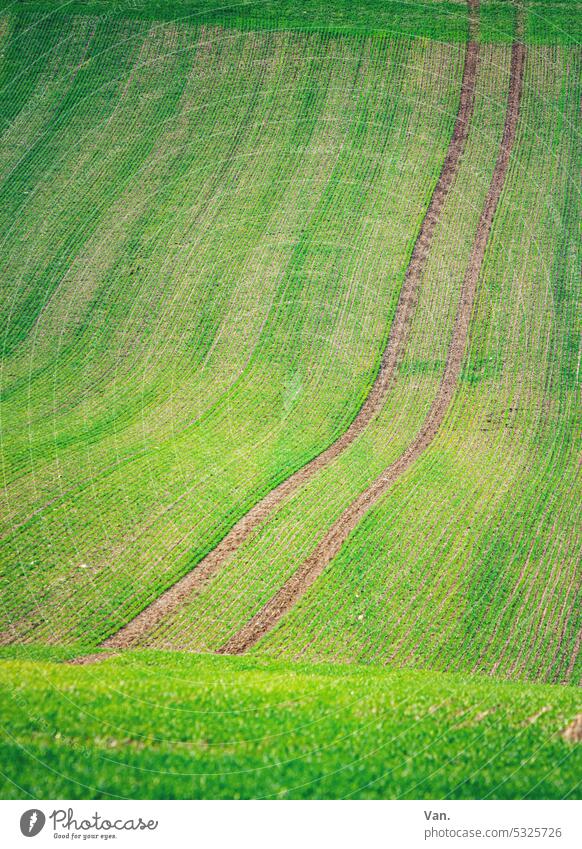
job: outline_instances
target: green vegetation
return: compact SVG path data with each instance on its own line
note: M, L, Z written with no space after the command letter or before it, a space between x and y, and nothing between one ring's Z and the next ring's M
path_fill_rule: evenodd
M350 423L373 381L413 242L443 162L458 105L463 48L433 42L194 30L135 28L135 24L88 23L82 20L70 46L70 67L60 65L70 109L64 116L48 102L40 139L10 173L0 192L14 207L5 246L7 293L2 418L5 495L2 554L13 591L4 601L3 628L13 623L17 640L84 641L89 648L124 623L197 562L258 498L328 445ZM16 123L6 132L26 135L29 125ZM121 36L132 33L131 52Z
M337 34L356 34L424 37L451 42L465 40L469 30L466 0L331 0L240 0L231 4L208 0L66 0L56 6L49 0L20 0L18 5L27 11L55 16L77 14L102 15L112 19L169 20L190 25L206 24L243 29L299 30L308 32L321 31ZM577 45L582 39L579 6L575 0L520 0L519 5L524 9L524 35L527 43ZM512 42L515 22L516 5L508 0L481 0L481 42Z
M259 649L288 654L290 644L301 658L380 660L433 668L481 671L545 681L580 681L580 522L579 409L573 363L580 363L579 238L573 180L580 151L575 125L580 93L580 59L560 50L531 53L526 66L519 138L485 262L470 338L468 362L481 363L478 381L462 381L452 408L430 449L366 518L311 592Z
M257 659L183 655L179 653L132 652L91 666L77 667L36 660L3 660L1 760L5 777L0 785L0 797L75 798L119 796L138 798L263 797L314 798L566 798L574 794L581 768L582 749L560 736L581 703L575 688L516 684L449 675L273 662Z
M321 2L271 0L218 7L216 0L24 0L0 10L0 456L2 472L0 642L3 726L3 796L287 797L567 797L576 794L581 752L559 734L580 710L580 609L580 379L582 314L579 279L581 36L574 3L524 2L525 68L515 143L487 246L454 398L430 445L367 513L311 588L244 659L213 655L284 586L346 509L411 445L425 422L443 380L464 279L503 137L516 18L515 3L487 0L480 7L475 99L466 145L428 250L406 347L381 411L350 445L269 514L196 595L188 596L144 635L139 649L88 667L61 662L97 647L194 568L252 506L347 431L377 377L410 257L449 149L461 97L468 31L468 5L460 0Z
M531 52L526 67L518 140L486 260L471 331L465 371L452 409L431 448L364 520L306 597L254 651L299 659L386 662L559 682L581 680L578 504L580 496L574 363L579 364L579 293L576 282L578 249L573 178L579 153L575 116L580 95L580 62L578 56L559 48ZM308 555L345 508L405 449L421 426L441 380L460 288L480 210L490 181L502 131L510 52L500 45L482 52L473 128L459 175L435 236L404 361L382 414L348 450L291 498L240 549L202 593L164 620L147 639L148 646L217 650L269 600Z
M510 54L506 47L489 47L482 56L477 84L474 122L460 171L439 223L422 282L405 357L382 413L353 445L294 496L229 561L205 591L164 622L149 640L149 645L186 647L215 651L266 602L297 567L340 514L410 443L419 429L436 394L442 376L458 299L477 223L491 177L502 132L504 116L503 99L507 91ZM332 649L340 656L354 622L363 611L364 598L350 601L351 624ZM356 566L345 581L344 591L360 592L361 570ZM302 639L300 631L286 630L287 649L293 652ZM337 605L319 607L318 621L327 624ZM392 569L378 569L378 580L386 580ZM432 366L417 374L414 365L420 361ZM380 532L387 537L389 528L383 524ZM368 550L375 558L375 545Z

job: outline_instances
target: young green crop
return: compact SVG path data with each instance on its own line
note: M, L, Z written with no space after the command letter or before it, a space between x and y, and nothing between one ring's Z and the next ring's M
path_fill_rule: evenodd
M144 3L133 0L66 0L65 14L92 14L114 19L167 20L190 25L208 25L242 29L271 29L316 32L350 35L357 34L397 37L403 36L430 38L446 42L465 41L468 33L468 14L466 0L246 0L231 5L215 0L148 0ZM582 41L579 10L575 0L520 0L519 5L524 17L524 32L527 43L576 45ZM514 33L517 4L500 0L480 0L481 24L479 38L484 43L511 43ZM19 5L30 12L42 13L46 16L61 16L64 6L55 7L49 0L20 0Z
M89 666L68 666L45 659L28 659L21 648L19 659L0 660L1 704L4 732L0 745L4 776L0 785L0 798L170 798L573 798L579 795L580 747L561 736L581 708L579 691L571 687L511 684L473 677L406 671L284 663L252 658L226 658L155 652L133 652Z
M575 366L580 354L574 339L580 318L580 293L576 281L579 246L574 202L578 140L574 129L580 78L579 55L559 49L539 50L528 53L518 139L507 183L491 237L471 332L466 371L472 380L462 381L453 407L430 449L367 517L302 604L257 650L316 659L351 659L490 673L551 681L580 680L579 525L580 477Z
M490 241L458 396L434 444L363 522L304 599L257 647L256 652L319 660L368 661L487 672L553 681L579 680L579 525L577 518L580 486L576 439L576 365L579 361L579 292L576 287L576 150L575 113L579 99L579 57L570 51L541 49L529 52L514 160ZM418 430L443 372L451 325L471 238L497 153L504 115L508 54L503 47L481 56L481 76L473 131L455 190L435 240L404 363L382 415L348 451L295 495L250 538L203 591L161 623L145 642L152 646L216 650L257 613L306 558L344 508L404 449Z
M459 101L464 45L451 36L451 42L356 31L218 27L209 19L158 22L115 14L42 15L31 3L26 11L2 16L0 182L2 357L0 376L3 500L0 550L7 587L2 600L2 641L66 643L90 648L124 624L198 563L248 508L342 433L365 398L377 370L410 252L444 160ZM570 47L529 46L519 129L508 179L491 235L456 400L432 447L367 517L303 602L257 650L289 656L413 664L559 681L577 680L579 659L576 398L580 364L575 175L580 54ZM274 594L346 506L411 442L422 423L443 373L461 281L498 150L505 113L510 47L489 43L481 47L476 106L467 150L433 243L405 358L384 411L363 436L265 523L207 588L148 637L150 645L216 650ZM491 4L483 4L482 32L486 32Z
M374 381L414 242L442 168L458 110L467 30L465 2L247 2L227 10L212 0L157 0L139 8L112 0L54 5L45 0L27 0L0 13L0 449L2 476L0 641L21 644L0 650L3 798L140 798L567 798L579 795L580 747L562 733L580 713L580 648L579 406L580 348L578 121L581 70L571 3L525 2L526 65L517 138L482 268L464 361L454 401L431 446L366 516L303 599L245 659L180 653L177 649L215 652L275 594L340 515L416 437L444 373L461 286L504 129L515 5L489 0L480 3L475 105L463 158L435 230L402 363L382 412L346 450L277 509L202 590L146 635L144 649L80 667L63 662L97 646L197 564L250 507L347 429Z
M21 281L9 305L8 339L17 347L4 364L2 420L6 510L2 548L13 592L4 601L4 627L13 625L12 639L84 640L88 647L109 634L190 568L255 500L329 443L354 416L373 379L412 244L444 157L458 101L463 48L430 42L162 28L149 32L99 20L100 52L86 56L70 85L71 114L58 114L21 168L32 197L24 203L10 181L3 190L20 211L5 243ZM118 79L115 52L131 44L134 55ZM96 75L113 95L101 105ZM165 91L168 74L177 96L167 104ZM23 291L29 285L40 302L30 306ZM82 145L73 143L82 123L88 128ZM57 174L59 199L54 213L51 193ZM56 263L66 266L56 286ZM101 213L87 216L90 203ZM111 67L103 61L112 49Z
M147 640L149 645L186 647L202 650L216 650L265 603L302 562L342 511L403 451L419 429L436 394L443 371L462 282L482 204L490 182L503 127L504 103L508 84L509 50L498 46L482 49L476 85L474 117L461 164L434 236L420 290L403 363L381 413L354 444L296 494L226 562L218 575L204 591L166 620ZM361 601L353 604L353 617L361 613ZM418 144L422 147L425 129L418 128ZM357 570L350 582L357 581Z

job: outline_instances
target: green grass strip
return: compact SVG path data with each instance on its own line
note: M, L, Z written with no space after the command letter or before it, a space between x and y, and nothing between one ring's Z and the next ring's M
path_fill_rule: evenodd
M391 35L416 36L445 41L464 41L468 31L466 4L460 0L336 0L245 0L241 2L223 3L218 0L72 0L58 4L43 0L23 0L17 6L51 15L72 14L103 15L109 17L173 20L197 24L204 23L246 29L281 29ZM524 0L526 42L538 44L575 44L582 42L580 6L571 0L551 0L547 2ZM485 0L481 5L481 41L510 43L514 27L515 7L507 0ZM13 4L5 4L7 10L13 8Z
M257 659L156 652L133 652L84 667L41 660L10 659L5 650L0 665L3 732L0 746L4 777L0 782L0 796L12 798L103 798L120 796L134 798L558 798L575 797L582 756L582 748L561 736L581 708L580 693L575 688L503 683L484 678L395 670L391 671L285 663Z

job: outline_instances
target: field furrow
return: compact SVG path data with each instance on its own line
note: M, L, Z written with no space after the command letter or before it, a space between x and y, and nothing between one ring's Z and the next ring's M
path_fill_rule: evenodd
M580 674L580 333L579 29L568 3L430 0L422 12L396 0L341 4L278 0L226 9L209 0L154 0L143 8L105 6L109 0L73 0L61 8L42 0L21 0L0 16L0 314L0 452L2 468L0 643L65 645L78 653L132 646L197 652L250 651L298 659L414 666L556 682L576 682Z
M378 374L363 404L345 432L325 450L274 489L241 518L215 548L208 553L192 572L185 576L116 634L105 641L104 648L123 648L140 641L168 615L204 586L220 569L226 559L232 556L242 544L286 499L303 486L313 476L346 450L380 412L404 352L418 295L418 291L434 232L449 191L454 181L465 146L473 110L478 53L474 35L467 45L459 108L451 140L440 175L414 245L390 329L387 345L383 353Z
M261 650L317 658L352 659L460 669L547 680L579 680L580 527L577 506L580 495L580 450L575 434L579 417L575 386L579 348L572 336L580 306L576 264L578 238L574 225L572 194L579 141L573 122L577 107L579 55L552 48L526 58L523 96L514 152L485 259L461 386L441 431L425 455L366 518L297 611L260 645ZM556 349L569 352L556 357Z
M401 39L190 31L155 29L159 55L138 72L166 76L173 61L177 97L165 121L156 124L158 139L128 182L119 202L120 229L97 231L11 358L4 365L4 558L15 581L13 598L4 601L5 639L99 641L191 569L255 501L324 449L353 419L375 377L414 240L446 154L460 92L463 47ZM145 83L134 74L116 82L108 107L122 127ZM198 131L198 112L188 113L190 98L209 107ZM180 144L180 132L206 137L205 146ZM150 34L141 31L133 52L149 50ZM70 191L86 191L79 162ZM80 154L63 135L62 148L71 162ZM214 174L217 143L224 144L224 164ZM42 260L41 244L29 242L37 267ZM223 137L207 138L216 122L227 128ZM106 112L97 133L113 131ZM144 133L154 117L140 110ZM126 128L139 145L139 133L130 121ZM208 99L218 82L225 96ZM297 77L294 86L282 82L292 71ZM190 326L192 310L199 318L199 328ZM168 173L183 168L168 187ZM53 173L46 162L46 191ZM105 176L117 164L105 162Z
M506 175L516 130L521 95L524 57L524 45L517 42L512 51L507 114L499 156L493 174L492 181L478 226L473 248L463 285L442 381L437 394L419 434L406 450L342 515L316 549L279 591L250 622L221 648L222 653L243 653L258 642L293 607L336 555L350 534L370 509L431 444L444 419L455 392L462 365L477 286L489 234Z
M582 726L582 386L581 187L582 15L572 0L108 0L8 0L0 12L0 704L0 795L10 799L575 799L579 791ZM22 834L44 824L35 809L19 814ZM545 832L572 837L552 813Z
M297 493L247 541L198 598L190 600L181 612L168 616L146 642L156 646L217 650L244 622L249 610L258 611L310 553L325 532L363 490L414 441L437 395L453 333L455 317L476 228L491 179L502 135L509 74L510 54L506 48L481 49L475 93L475 116L457 178L444 205L422 277L407 349L381 414L344 454ZM454 250L450 250L450 233L455 232ZM501 90L506 98L497 98Z

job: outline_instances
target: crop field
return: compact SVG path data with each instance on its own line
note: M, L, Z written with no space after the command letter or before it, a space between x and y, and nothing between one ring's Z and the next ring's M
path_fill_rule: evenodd
M574 795L581 767L582 749L567 737L579 695L573 687L521 684L463 676L377 668L288 663L252 658L224 658L173 652L133 652L90 666L67 666L50 660L47 650L43 659L9 659L3 649L3 677L8 686L0 696L3 722L11 727L0 743L4 777L0 782L1 798L258 798L567 798Z
M569 797L579 793L580 735L563 733L581 712L582 568L580 195L581 16L570 1L430 0L419 2L266 0L225 7L213 0L25 1L0 7L0 576L0 676L15 693L4 696L3 796L123 796L119 766L134 772L135 796L232 796L253 797ZM390 770L373 740L393 741ZM201 715L233 711L206 730ZM149 703L169 706L154 720L142 707ZM234 691L255 713L233 712ZM264 738L264 748L253 752L243 740Z

